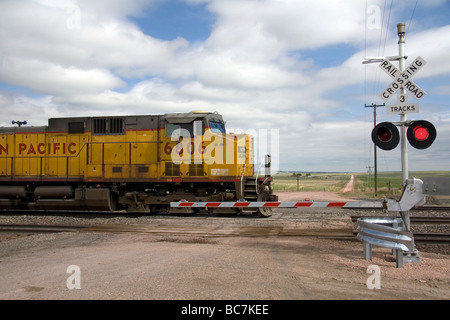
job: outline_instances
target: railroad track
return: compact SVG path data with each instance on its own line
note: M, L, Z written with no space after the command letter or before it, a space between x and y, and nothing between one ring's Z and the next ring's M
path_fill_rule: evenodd
M69 232L83 232L134 233L141 233L159 235L190 236L207 237L230 237L239 236L243 237L300 236L351 238L353 237L352 231L348 229L299 229L287 228L280 226L186 226L185 224L149 225L101 225L83 226L61 225L42 225L20 224L0 224L0 232L7 233L46 233Z
M17 209L0 209L0 216L5 215L5 216L12 215L22 214L29 215L60 215L81 216L85 216L89 215L109 217L110 216L127 216L134 215L123 211L91 211L69 210L39 210ZM426 206L418 206L411 209L411 211L429 211L433 210L440 211L450 211L450 206L424 205ZM343 209L356 211L361 210L374 210L374 207L348 207ZM154 213L157 215L161 214L165 215L166 213L162 211L161 213ZM231 216L236 217L235 214ZM194 213L193 216L197 216Z
M416 211L423 210L439 210L450 211L450 206L438 206L431 205L427 206L419 206L412 209L412 210Z
M450 216L414 216L414 215L410 217L410 220L411 224L450 224ZM365 217L363 216L351 216L352 223L356 223L358 218Z
M173 224L145 226L139 225L94 225L90 226L56 225L7 224L0 224L0 233L23 233L27 234L40 233L79 232L96 232L119 233L134 233L158 235L171 236L184 236L210 238L219 237L310 237L347 240L355 240L355 232L349 229L344 228L340 229L301 229L287 228L280 226L190 226ZM450 233L414 233L415 243L450 244Z
M87 226L80 226L58 225L52 225L18 224L0 224L0 232L5 233L50 233L69 232L73 232L80 231Z
M416 244L437 244L450 245L450 234L448 233L413 233L414 237L414 240Z

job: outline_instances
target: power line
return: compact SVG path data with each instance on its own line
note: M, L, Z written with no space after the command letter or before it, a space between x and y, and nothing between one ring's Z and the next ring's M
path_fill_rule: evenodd
M415 6L414 6L412 14L409 22L408 25L406 32L407 34L409 30L409 28L410 27L415 11L419 0L416 0Z

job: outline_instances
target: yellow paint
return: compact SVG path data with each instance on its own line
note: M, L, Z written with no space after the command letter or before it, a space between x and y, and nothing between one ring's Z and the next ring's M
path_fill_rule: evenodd
M170 182L175 177L186 179L219 179L223 177L231 177L252 176L254 168L253 161L253 138L248 135L220 134L206 131L205 135L172 142L170 137L165 137L165 129L155 130L128 131L120 135L94 135L90 133L77 134L57 133L30 133L0 134L0 177L10 177L12 172L14 178L51 178L80 180L143 181L150 179L166 179Z

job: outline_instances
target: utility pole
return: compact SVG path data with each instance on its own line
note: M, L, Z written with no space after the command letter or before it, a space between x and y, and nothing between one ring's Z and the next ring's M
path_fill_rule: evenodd
M368 167L368 188L370 188L370 175L372 171L370 170L374 167L370 166L366 166L367 169Z
M376 197L377 195L377 147L374 143L374 193ZM366 103L365 107L372 107L373 109L374 127L376 126L376 108L379 107L385 107L385 104L379 105L372 103L374 104L368 105Z

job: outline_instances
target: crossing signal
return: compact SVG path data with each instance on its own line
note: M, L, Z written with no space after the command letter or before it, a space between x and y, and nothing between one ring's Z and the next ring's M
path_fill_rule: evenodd
M409 124L407 132L407 138L411 146L417 149L425 149L431 146L436 137L437 133L434 125L427 121L423 120L417 120L419 121L414 121ZM375 145L384 150L392 150L398 146L400 139L399 131L393 123L387 122L382 122L375 126L371 133L372 139Z
M395 148L398 144L400 140L399 132L397 128L393 123L387 122L382 122L375 126L372 132L372 140L375 144L375 145L384 150L391 150Z
M431 146L435 139L437 134L434 125L427 121L423 120L419 120L411 123L408 128L407 133L407 138L409 142L414 148L421 149L425 149Z

